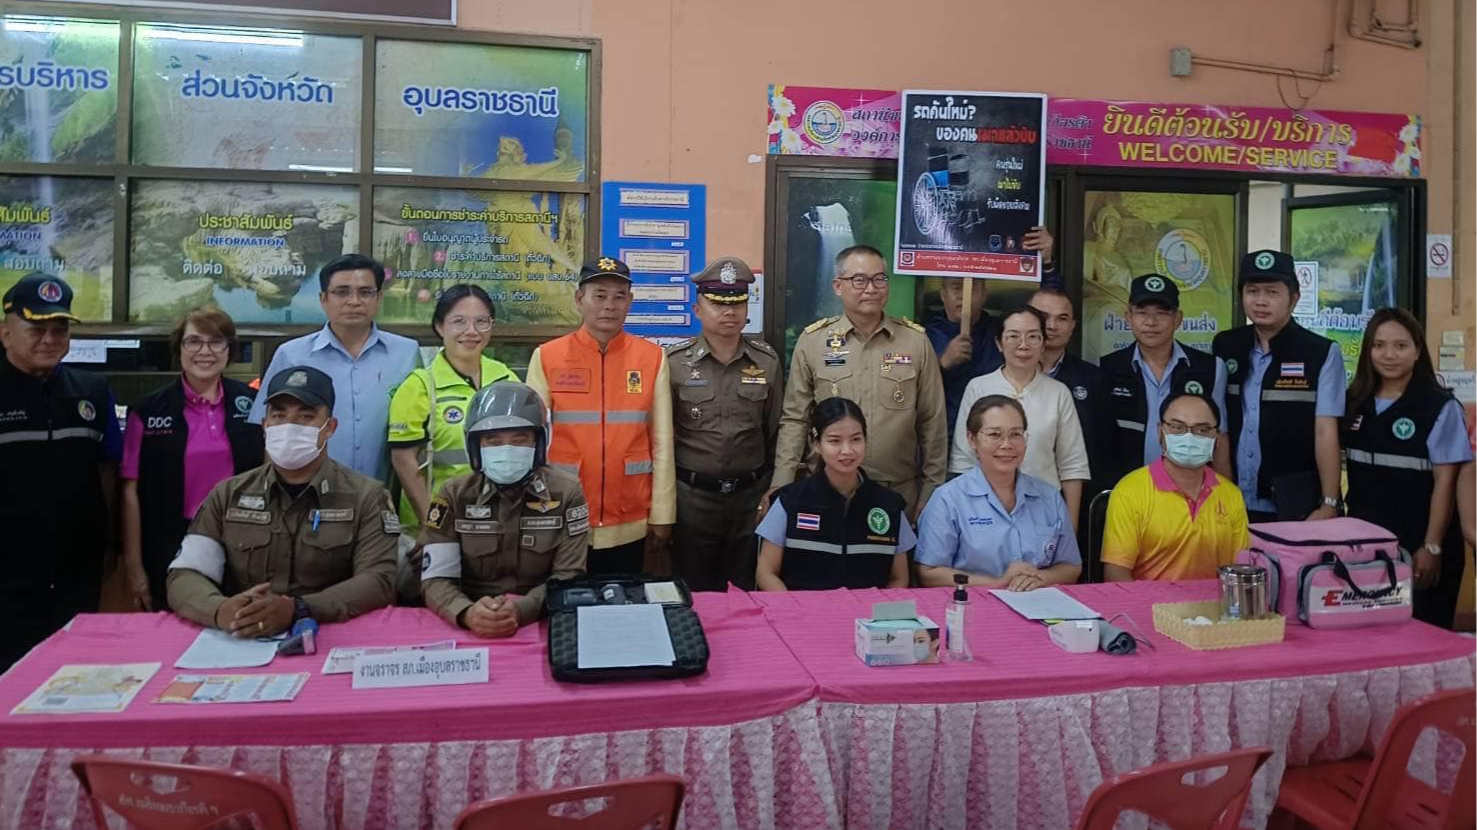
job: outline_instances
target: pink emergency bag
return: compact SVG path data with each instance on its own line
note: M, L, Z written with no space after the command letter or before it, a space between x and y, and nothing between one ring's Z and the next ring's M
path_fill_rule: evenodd
M1380 526L1359 519L1342 517L1328 520L1260 523L1250 525L1250 547L1237 555L1236 563L1265 567L1268 573L1269 609L1317 628L1346 628L1399 623L1411 619L1411 568L1409 555L1400 548L1394 535Z

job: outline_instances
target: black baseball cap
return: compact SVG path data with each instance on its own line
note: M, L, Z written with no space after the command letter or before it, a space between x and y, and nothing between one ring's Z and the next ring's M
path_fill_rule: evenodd
M1152 303L1159 304L1170 310L1179 310L1179 288L1173 280L1158 274L1146 274L1136 278L1131 282L1129 301L1130 306Z
M591 280L606 277L614 277L631 283L631 273L627 264L620 260L610 257L603 256L597 259L586 262L581 269L579 277L579 284L583 284Z
M288 395L311 407L326 406L331 412L335 403L335 395L332 379L321 370L308 366L294 366L283 369L273 376L268 386L267 400L270 401L280 395Z
M1246 253L1241 260L1239 274L1241 284L1275 282L1287 283L1293 290L1297 290L1299 286L1293 259L1288 253L1265 249Z
M38 272L33 272L21 278L3 295L3 309L6 314L14 313L26 320L38 322L59 319L76 322L80 319L70 312L74 294L70 286L60 278Z

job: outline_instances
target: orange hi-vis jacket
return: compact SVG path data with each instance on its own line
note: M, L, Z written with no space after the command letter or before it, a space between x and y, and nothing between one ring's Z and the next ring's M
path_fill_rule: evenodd
M653 513L653 427L655 395L666 391L657 381L665 362L663 349L650 342L623 332L614 337L602 354L599 343L582 328L539 346L537 360L547 386L553 432L548 454L549 463L578 475L589 507L589 521L594 528L644 521Z

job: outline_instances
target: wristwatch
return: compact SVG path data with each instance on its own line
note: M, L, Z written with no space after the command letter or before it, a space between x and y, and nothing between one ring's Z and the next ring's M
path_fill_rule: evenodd
M306 602L301 597L293 597L294 611L293 622L295 623L300 620L312 618L312 614Z
M1439 557L1442 555L1442 548L1440 544L1436 543L1426 543L1424 546L1424 550L1434 556Z
M1331 496L1324 496L1322 499L1322 506L1330 507L1336 510L1341 510L1343 506L1343 502L1339 498Z

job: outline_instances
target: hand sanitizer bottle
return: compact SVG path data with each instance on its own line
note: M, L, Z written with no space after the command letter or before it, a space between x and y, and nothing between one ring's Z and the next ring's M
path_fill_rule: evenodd
M966 639L965 631L968 623L970 602L967 587L969 577L965 574L959 573L954 576L955 590L946 612L947 657L952 661L972 661L972 653Z

